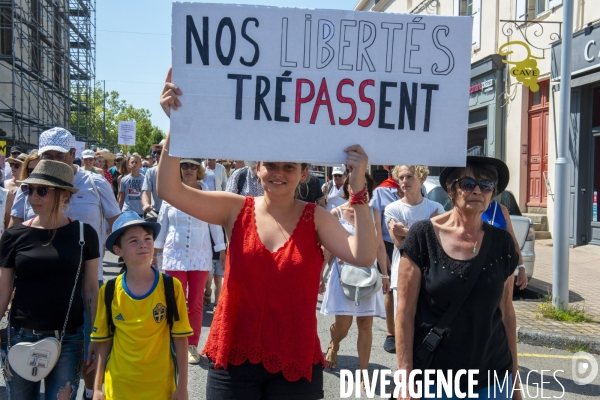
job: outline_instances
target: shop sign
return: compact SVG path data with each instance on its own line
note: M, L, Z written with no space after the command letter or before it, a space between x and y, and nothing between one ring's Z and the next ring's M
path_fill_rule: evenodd
M485 89L489 87L492 87L494 83L494 79L489 79L471 86L470 87L469 93L472 94L476 93Z
M582 70L587 70L600 66L600 26L595 26L580 31L573 36L572 46L571 69L572 73L583 72ZM556 77L560 76L560 61L562 46L562 42L557 42L552 49L552 76Z
M541 71L537 67L537 59L542 59L544 58L531 55L531 50L528 44L522 41L511 41L502 45L499 50L499 54L502 56L508 56L515 53L513 50L508 50L508 46L519 46L525 50L526 56L519 61L509 60L503 60L504 63L515 65L510 69L509 73L525 86L529 87L532 92L536 92L539 90L538 79Z

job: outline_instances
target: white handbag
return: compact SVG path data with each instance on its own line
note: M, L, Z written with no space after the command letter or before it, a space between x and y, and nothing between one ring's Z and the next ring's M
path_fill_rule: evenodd
M355 266L338 259L337 264L339 279L341 285L344 293L347 298L354 301L356 306L360 306L360 301L373 295L381 289L382 285L382 278L377 268L377 261L369 268ZM373 208L369 207L374 224L375 222Z
M7 330L8 336L8 361L11 368L20 376L28 381L37 382L45 378L52 370L60 357L62 341L64 337L69 315L73 301L82 265L84 238L83 223L79 221L80 233L79 243L81 247L80 260L75 280L75 284L71 295L68 309L64 324L60 335L60 339L48 337L34 343L28 342L22 342L10 347L10 326Z

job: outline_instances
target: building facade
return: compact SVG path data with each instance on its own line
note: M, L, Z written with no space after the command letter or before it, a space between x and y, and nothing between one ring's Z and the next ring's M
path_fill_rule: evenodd
M67 128L81 141L95 142L95 136L89 129L89 118L91 111L88 105L95 78L95 0L0 0L0 137L0 141L6 141L8 145L19 145L26 149L37 147L38 134L54 125Z
M573 74L571 105L571 183L569 189L571 194L570 225L570 245L575 246L589 243L600 244L600 222L597 209L598 193L600 189L600 26L600 8L596 2L574 0L574 32L562 32L563 8L561 0L360 0L354 9L362 11L423 14L430 15L469 15L473 17L468 143L470 154L482 154L504 160L510 168L511 178L508 188L518 201L521 210L540 215L538 228L552 230L554 207L554 166L556 151L560 87L558 67L560 63L560 38L567 34L574 35ZM528 58L528 50L522 45L501 46L513 41L525 42L529 50L529 60L535 60L539 90L534 91L535 85L528 87L524 83L533 83L519 75L523 73L519 63Z

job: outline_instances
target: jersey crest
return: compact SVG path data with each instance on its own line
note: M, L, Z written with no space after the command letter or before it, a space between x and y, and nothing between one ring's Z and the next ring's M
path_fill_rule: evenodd
M158 303L153 310L153 316L156 323L159 323L165 318L166 310L165 306L161 303Z

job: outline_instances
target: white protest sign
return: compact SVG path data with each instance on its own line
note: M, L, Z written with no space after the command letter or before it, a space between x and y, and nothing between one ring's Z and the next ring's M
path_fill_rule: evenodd
M118 144L123 145L131 146L135 146L136 142L136 121L127 122L129 121L119 121L118 128Z
M317 164L344 163L344 148L357 143L363 146L372 164L464 165L466 160L472 17L447 17L398 14L193 3L174 3L172 15L172 80L182 91L180 109L171 112L171 154L178 156L273 161L302 161Z
M86 144L85 142L75 141L76 157L80 158L81 160L82 156L82 153L85 149Z

